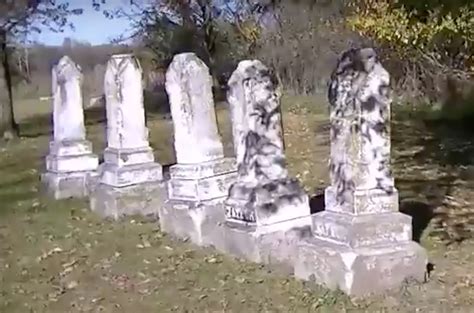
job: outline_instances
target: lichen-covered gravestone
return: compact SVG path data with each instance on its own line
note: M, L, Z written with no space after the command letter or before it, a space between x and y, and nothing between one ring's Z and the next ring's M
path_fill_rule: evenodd
M232 254L257 262L291 262L294 253L289 234L300 228L309 228L311 221L308 197L298 181L288 176L282 135L279 85L272 73L258 60L240 62L228 83L228 100L231 110L233 126L234 145L238 166L238 180L231 186L226 203L225 251Z
M183 53L175 56L166 73L166 90L169 97L171 112L174 128L174 145L177 163L170 167L170 179L168 183L168 200L165 206L160 208L160 222L162 230L172 233L180 238L187 237L196 244L218 246L222 236L218 224L224 222L224 213L223 202L228 193L229 185L235 181L236 173L236 165L235 158L224 157L223 147L217 126L212 90L212 80L207 66L193 53Z
M86 134L84 123L82 88L83 77L80 67L73 62L68 56L63 56L52 70L53 118L53 139L49 146L49 154L46 158L46 171L41 178L45 191L57 199L72 197L85 197L88 193L88 179L95 176L98 165L98 157L92 153L92 143L86 140Z
M104 152L104 161L99 167L99 176L96 182L91 185L91 195L90 200L91 210L105 217L111 217L116 219L124 215L140 214L145 215L157 215L157 206L160 206L164 196L162 166L154 161L154 156L148 140L148 130L145 124L145 113L143 99L142 70L137 59L132 54L124 54L120 55L113 55L108 62L104 82L104 93L106 98L107 124L107 146Z
M323 284L330 288L338 288L349 294L358 295L381 292L389 288L397 287L410 278L423 280L427 261L426 253L418 244L412 241L411 217L398 212L398 195L390 169L390 115L389 74L378 61L375 51L370 48L349 50L342 55L332 76L328 94L330 106L330 140L331 144L330 161L330 177L331 185L325 190L325 211L313 215L312 231L314 236L304 240L299 244L295 275L304 279L314 278L317 283Z

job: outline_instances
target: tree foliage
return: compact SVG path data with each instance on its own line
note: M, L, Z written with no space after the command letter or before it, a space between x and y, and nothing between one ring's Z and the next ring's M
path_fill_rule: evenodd
M431 6L429 1L411 2L403 2L395 0L363 0L354 2L355 10L348 20L350 26L363 35L374 39L385 44L398 53L401 58L414 57L427 58L431 61L445 67L461 70L474 71L474 3L468 2L463 3L458 1L458 6L454 6L454 1L444 4L439 1L431 1Z

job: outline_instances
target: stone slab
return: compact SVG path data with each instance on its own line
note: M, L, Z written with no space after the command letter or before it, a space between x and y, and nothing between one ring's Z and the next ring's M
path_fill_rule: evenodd
M228 191L230 187L235 181L237 177L235 158L224 158L223 159L199 164L178 164L170 167L170 177L168 189L170 199L174 200L191 201L199 202L222 198L228 196Z
M255 192L248 194L246 185L237 183L232 186L233 190L241 189L245 192L234 193L230 190L230 196L225 200L226 208L226 215L228 220L239 221L254 223L259 226L274 225L286 225L283 222L305 217L310 218L310 212L309 199L307 195L296 180L288 179L288 183L297 187L291 188L291 192L278 192L278 189L274 190L267 188L266 185L255 188ZM259 195L265 194L264 201L259 201ZM238 198L239 195L244 195L247 197ZM277 187L282 184L275 183ZM249 201L249 198L254 199L254 201Z
M344 214L327 211L323 211L312 216L313 233L317 237L341 243L349 246L355 248L366 246L385 244L393 244L412 240L412 218L405 214L398 212L384 213L365 215L356 215Z
M133 215L137 215L158 217L158 208L161 207L166 199L166 184L163 182L150 182L148 183L137 184L132 186L118 187L109 186L101 183L94 184L90 193L90 210L104 218L110 218L117 220L123 217Z
M104 151L104 162L109 164L113 164L120 167L139 164L150 163L154 163L154 158L153 151L151 147L147 147L132 149L118 149L107 147Z
M56 156L72 156L77 155L92 154L92 143L87 140L64 140L62 141L51 141L49 144L49 155Z
M222 252L253 262L279 266L292 274L295 260L297 243L304 238L311 236L310 218L298 218L288 223L286 227L277 226L272 228L245 223L230 221L225 222L223 230L223 244L215 247Z
M88 196L89 192L88 185L88 181L94 178L97 174L96 172L87 172L60 173L48 172L41 175L40 179L41 181L41 188L42 192L56 199L77 198L82 198Z
M100 178L99 183L115 187L122 187L151 182L158 182L163 180L163 173L162 166L157 163L150 163L133 165L121 167L112 164L104 163L99 167L98 173L99 171Z
M193 164L176 164L170 167L170 177L174 179L200 179L214 176L234 172L238 171L237 170L236 158L222 158L215 160L201 163Z
M415 242L411 241L382 246L375 246L360 248L354 248L316 238L311 236L300 241L298 245L295 260L294 273L297 278L305 280L311 280L330 289L339 289L350 295L357 296L363 296L380 293L390 289L399 287L407 281L413 280L422 282L425 277L425 273L428 260L425 250Z
M97 170L99 162L98 160L98 156L94 154L83 154L81 155L65 155L60 156L54 155L50 155L46 156L46 170L49 172L63 173L76 172L89 171L93 171Z
M214 200L201 202L197 203L193 201L171 200L167 200L163 206L158 207L160 224L161 230L174 236L181 239L188 239L193 243L200 246L211 246L218 247L222 246L223 230L222 224L225 220L224 210L222 200Z
M351 199L343 205L337 204L336 197L336 193L333 187L330 186L325 189L325 206L326 210L330 211L353 214L372 214L376 213L399 212L399 201L398 203L399 196L396 188L393 187L390 194L383 190L379 189L359 190L355 190L351 196Z

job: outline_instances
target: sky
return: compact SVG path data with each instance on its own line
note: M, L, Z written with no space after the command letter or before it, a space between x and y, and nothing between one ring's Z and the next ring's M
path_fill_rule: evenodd
M70 16L68 21L73 22L75 29L73 30L66 26L62 33L53 32L43 27L41 33L34 33L29 36L29 40L38 42L49 45L62 45L64 38L68 37L80 41L86 41L94 45L109 43L111 39L115 38L122 34L128 34L129 22L125 19L119 19L115 18L111 20L105 17L101 11L95 11L92 5L92 0L58 0L58 3L66 1L70 3L70 8L82 8L84 12L80 15ZM106 9L113 9L130 1L128 0L107 0L106 5L102 6Z

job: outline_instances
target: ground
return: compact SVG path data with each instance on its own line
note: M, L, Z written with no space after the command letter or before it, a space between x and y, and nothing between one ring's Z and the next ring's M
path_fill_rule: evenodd
M474 246L471 238L474 219L470 205L474 197L473 137L434 121L420 121L416 113L404 111L393 115L392 132L394 173L400 193L401 209L414 217L414 235L428 251L434 269L425 284L410 283L392 291L365 299L350 298L339 292L326 290L281 274L265 267L220 255L211 249L200 249L186 242L179 242L160 232L157 222L137 217L115 222L100 220L89 211L86 200L52 201L38 195L39 175L42 170L50 136L50 117L37 112L48 112L48 102L29 101L22 103L17 114L21 120L22 138L0 148L0 312L259 312L471 312L474 300ZM283 102L286 152L291 173L302 181L310 195L318 195L327 183L328 132L327 111L324 98L286 97ZM173 163L172 128L171 122L149 109L148 124L151 132L150 139L158 161L163 164ZM94 142L94 149L98 154L104 147L104 114L99 110L91 110L86 115L88 137ZM218 118L227 154L231 154L230 127L225 106L218 105Z

